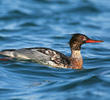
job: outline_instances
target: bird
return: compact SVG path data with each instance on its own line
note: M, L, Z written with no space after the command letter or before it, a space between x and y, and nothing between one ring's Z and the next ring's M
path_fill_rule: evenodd
M11 58L15 58L21 60L30 60L38 63L41 64L57 68L64 68L79 69L83 69L83 59L81 55L81 46L86 43L95 43L104 42L100 40L95 40L91 39L85 35L80 33L74 33L76 34L72 34L72 36L69 42L71 53L71 55L69 57L60 52L49 48L41 47L26 48L16 49L7 49L0 51L0 55L6 56Z

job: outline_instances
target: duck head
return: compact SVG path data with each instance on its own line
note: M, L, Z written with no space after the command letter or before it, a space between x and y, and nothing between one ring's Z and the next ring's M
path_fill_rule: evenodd
M81 45L87 43L95 43L104 42L100 40L95 40L91 39L85 35L84 34L76 33L78 34L73 34L71 39L70 40L69 44L70 44L71 49L78 50L82 49L81 48Z

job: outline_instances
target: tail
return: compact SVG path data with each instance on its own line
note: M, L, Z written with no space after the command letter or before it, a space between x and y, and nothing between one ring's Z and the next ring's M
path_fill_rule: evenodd
M14 57L14 51L17 49L8 49L0 51L0 55L9 56L10 57Z

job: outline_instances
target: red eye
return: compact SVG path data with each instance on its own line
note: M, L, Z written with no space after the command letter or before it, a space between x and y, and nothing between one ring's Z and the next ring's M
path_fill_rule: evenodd
M84 38L82 35L81 37L82 41Z

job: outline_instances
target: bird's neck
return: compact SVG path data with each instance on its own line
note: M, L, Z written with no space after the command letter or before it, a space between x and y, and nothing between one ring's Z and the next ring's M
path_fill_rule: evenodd
M83 61L80 51L81 50L77 50L71 49L70 63L71 68L74 69L82 69Z

